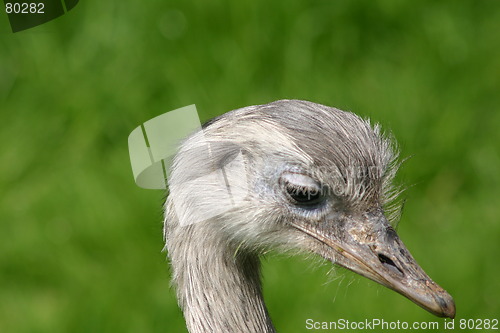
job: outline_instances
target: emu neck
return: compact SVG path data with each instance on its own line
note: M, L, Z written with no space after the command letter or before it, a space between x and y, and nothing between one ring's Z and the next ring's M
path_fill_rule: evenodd
M166 233L166 241L173 270L173 278L176 286L179 304L183 311L187 326L190 333L221 332L258 332L266 333L275 332L263 300L260 278L260 262L257 255L238 251L216 233L199 224L185 227L178 227Z

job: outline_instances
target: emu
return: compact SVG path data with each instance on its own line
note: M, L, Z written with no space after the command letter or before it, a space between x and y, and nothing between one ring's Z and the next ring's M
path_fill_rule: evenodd
M169 171L169 193L165 205L164 235L179 305L183 312L189 332L276 332L263 299L260 275L260 256L271 250L314 253L335 264L344 267L395 291L437 316L454 318L456 307L451 296L427 276L399 238L392 224L394 201L400 191L392 183L399 164L397 150L393 138L383 134L378 125L373 126L353 113L306 101L294 100L280 100L265 105L251 106L231 111L206 123L202 129L188 137L180 146Z

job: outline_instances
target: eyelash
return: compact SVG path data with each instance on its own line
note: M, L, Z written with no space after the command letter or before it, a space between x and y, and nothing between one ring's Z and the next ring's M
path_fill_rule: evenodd
M313 205L319 203L321 197L321 190L316 188L298 187L288 183L285 186L285 190L287 195L295 204L304 205Z

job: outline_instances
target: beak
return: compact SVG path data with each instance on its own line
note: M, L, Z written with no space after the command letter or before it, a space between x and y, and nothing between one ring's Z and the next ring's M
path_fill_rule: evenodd
M293 226L320 242L319 247L314 246L314 251L333 262L389 288L399 293L436 316L454 318L456 310L453 298L443 289L429 278L412 256L384 216L380 214L367 214L359 218L345 216L340 219L332 219L312 225L299 222L292 222Z

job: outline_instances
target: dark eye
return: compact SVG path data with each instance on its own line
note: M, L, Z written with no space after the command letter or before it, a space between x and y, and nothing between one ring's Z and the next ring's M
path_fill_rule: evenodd
M285 193L287 197L293 204L300 205L312 205L316 204L320 202L322 198L321 187L319 183L312 178L304 174L287 172L280 177L280 182Z
M296 187L292 185L288 185L286 188L286 192L289 197L294 201L299 204L313 204L318 202L321 196L320 191L317 187L313 189L305 187Z

